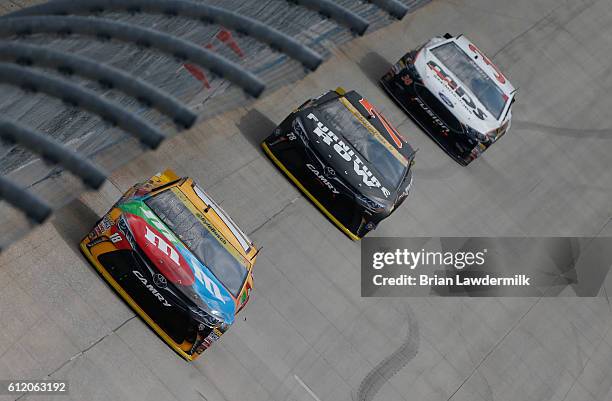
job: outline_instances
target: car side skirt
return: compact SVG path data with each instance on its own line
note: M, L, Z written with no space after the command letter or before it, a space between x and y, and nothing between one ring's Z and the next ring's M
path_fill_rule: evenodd
M361 238L353 233L345 226L316 199L282 163L273 153L264 141L261 145L264 151L274 164L297 186L324 214L331 221L350 238L354 241L360 240Z
M438 134L433 131L416 116L412 113L408 107L402 102L388 85L388 83L381 79L379 83L385 91L400 108L410 117L412 121L416 123L426 135L430 137L443 151L459 164L463 166L467 166L471 163L459 157L448 149L438 138Z

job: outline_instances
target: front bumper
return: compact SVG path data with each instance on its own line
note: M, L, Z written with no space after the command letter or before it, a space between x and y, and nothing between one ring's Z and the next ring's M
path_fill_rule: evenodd
M80 242L80 249L82 253L104 279L149 327L168 345L178 354L187 361L192 361L196 359L215 341L224 333L219 329L207 329L207 335L203 335L197 322L190 318L185 311L174 302L172 310L164 314L157 300L152 293L142 288L142 283L136 282L135 277L129 274L131 270L139 270L135 261L125 257L119 256L122 251L116 248L110 239L112 235L110 229L106 231L94 230ZM101 262L102 258L108 266Z

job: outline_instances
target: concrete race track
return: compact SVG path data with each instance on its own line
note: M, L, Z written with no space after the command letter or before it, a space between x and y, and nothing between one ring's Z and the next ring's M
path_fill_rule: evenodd
M319 213L265 158L257 143L293 108L307 98L337 86L356 89L376 104L419 150L413 191L403 206L373 234L377 236L581 236L612 236L612 134L611 109L612 0L468 0L434 1L400 22L345 45L316 73L257 102L254 107L228 113L166 142L158 152L145 155L122 169L100 193L86 194L0 256L0 378L50 377L70 380L70 396L49 399L97 400L316 401L612 401L612 310L604 290L599 298L488 299L361 299L360 294L360 244L351 242ZM122 303L78 253L77 241L129 186L167 167L192 177L206 188L263 249L255 269L255 291L251 302L232 329L194 364L184 363ZM511 132L468 168L458 166L410 121L375 84L379 76L408 49L444 32L465 33L500 66L519 90ZM44 400L42 395L21 398Z

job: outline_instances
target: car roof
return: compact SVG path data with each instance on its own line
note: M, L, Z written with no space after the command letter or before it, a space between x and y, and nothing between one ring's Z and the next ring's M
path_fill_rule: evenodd
M434 48L449 42L453 42L469 56L498 86L509 98L512 95L516 88L510 83L508 78L505 75L492 61L489 57L472 42L462 34L459 37L454 37L447 41L437 43L431 48Z
M198 186L189 177L178 187L189 199L215 227L220 230L223 237L230 241L231 245L243 256L249 261L257 252L253 244L222 208Z
M248 261L251 268L258 251L255 246L222 208L198 186L191 178L185 177L181 179L171 170L168 170L155 177L159 179L159 186L152 191L158 193L177 187L215 228L219 230L221 235Z
M343 102L345 106L354 114L356 119L363 125L364 125L370 134L380 141L382 140L391 153L399 153L407 162L413 154L414 150L406 139L380 111L365 98L356 91L352 90L342 95L347 102ZM373 113L367 108L373 108ZM355 111L359 113L355 116ZM358 118L359 115L364 118ZM379 118L370 118L374 116Z

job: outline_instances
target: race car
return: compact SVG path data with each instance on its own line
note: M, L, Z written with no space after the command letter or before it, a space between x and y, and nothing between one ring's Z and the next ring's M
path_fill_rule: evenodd
M404 55L380 80L381 85L400 107L444 150L459 163L466 166L478 157L509 130L511 124L512 106L515 100L515 88L487 56L465 37L446 35L434 38L419 48Z
M380 222L391 214L407 197L412 184L412 167L414 163L415 151L406 140L372 104L356 92L338 88L306 102L288 116L262 143L262 147L271 160L317 207L351 239L358 240L377 227Z
M243 309L249 300L253 284L252 272L258 250L230 218L192 179L179 177L170 169L130 188L80 243L80 250L100 274L133 309L171 348L188 361L194 360L226 331L234 323L236 314Z

